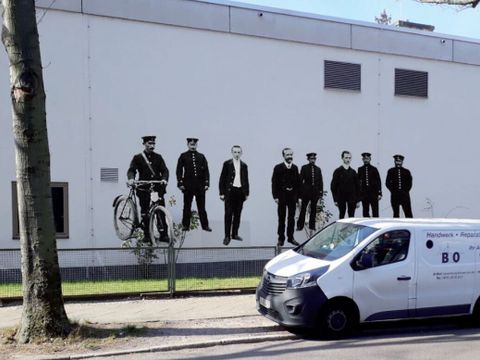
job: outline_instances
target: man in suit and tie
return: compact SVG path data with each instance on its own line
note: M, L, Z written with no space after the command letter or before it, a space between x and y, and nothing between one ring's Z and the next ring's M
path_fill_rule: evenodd
M379 217L379 201L382 196L381 181L379 173L376 167L375 167L370 164L371 160L371 153L365 152L361 154L364 165L358 168L358 173L360 189L360 196L362 201L363 217L370 217L370 206L372 209L372 217Z
M156 136L142 136L144 151L134 156L131 161L127 174L128 181L127 184L131 187L134 183L137 172L138 174L138 180L149 181L160 181L160 183L154 184L152 190L158 193L160 205L165 206L165 202L164 197L169 177L169 171L162 156L154 151ZM135 192L139 200L144 234L144 241L150 242L149 225L149 216L148 212L150 207L151 199L151 188L150 184L137 185ZM165 227L160 237L159 241L165 242L169 242L168 232ZM167 222L163 219L164 224Z
M232 158L224 162L219 182L220 199L225 202L225 232L224 245L228 245L232 239L241 241L243 240L238 234L242 210L244 201L249 197L249 188L248 169L247 164L240 160L242 153L242 147L235 145L231 148Z
M209 225L207 214L205 207L205 194L209 187L209 172L207 160L203 154L197 151L198 138L187 138L188 151L181 154L178 160L177 165L176 172L178 187L184 194L184 201L182 225L184 231L190 230L191 208L193 197L195 197L201 225L202 229L208 232L212 231Z
M403 167L404 155L393 155L394 159L395 167L389 169L387 173L386 184L391 193L391 204L393 211L393 217L396 218L400 217L400 207L401 205L406 218L413 218L411 207L411 202L409 193L412 187L412 177L410 171Z
M355 210L359 205L359 186L358 177L356 171L351 168L350 165L352 157L350 151L343 151L341 155L343 164L334 171L331 183L331 189L334 203L339 209L339 219L344 219L348 207L348 216L353 218L355 214Z
M284 161L274 167L272 178L272 194L274 199L278 206L277 208L278 216L278 246L283 246L285 239L285 219L288 209L287 226L287 238L288 242L294 245L299 245L294 238L295 212L298 199L300 180L297 166L293 162L293 151L289 148L284 148L282 151Z
M300 183L301 209L297 224L297 231L301 231L304 227L305 223L306 210L309 203L310 205L309 230L315 230L316 214L318 201L323 195L323 181L321 169L315 165L316 159L316 153L311 153L306 154L309 163L302 166L300 173Z

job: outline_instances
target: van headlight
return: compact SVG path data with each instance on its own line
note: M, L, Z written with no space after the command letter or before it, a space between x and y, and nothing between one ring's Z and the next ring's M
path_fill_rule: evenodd
M317 279L327 272L329 266L323 266L325 267L318 268L310 271L297 274L288 278L287 281L287 288L294 288L292 289L300 288L304 288L308 287L315 286Z

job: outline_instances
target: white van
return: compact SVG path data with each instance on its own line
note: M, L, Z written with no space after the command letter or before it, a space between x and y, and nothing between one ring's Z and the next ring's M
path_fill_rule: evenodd
M480 289L480 220L426 219L344 219L330 224L300 246L279 255L268 262L256 292L257 309L263 315L287 327L320 327L323 334L332 337L342 337L348 334L353 327L360 322L473 314L478 317Z

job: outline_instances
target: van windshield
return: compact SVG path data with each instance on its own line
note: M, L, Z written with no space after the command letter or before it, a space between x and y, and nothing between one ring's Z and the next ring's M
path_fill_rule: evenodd
M377 230L376 228L355 224L335 222L323 229L308 241L296 250L300 254L307 256L325 260L335 260L347 254L359 244L363 240Z

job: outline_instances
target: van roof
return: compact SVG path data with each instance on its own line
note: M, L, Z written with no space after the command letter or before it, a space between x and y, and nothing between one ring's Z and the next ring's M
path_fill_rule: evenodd
M455 219L433 218L424 219L420 218L413 219L409 218L350 218L338 220L340 222L352 223L376 228L380 229L395 226L424 227L434 226L443 228L448 227L464 227L469 226L480 227L480 220L476 219Z

